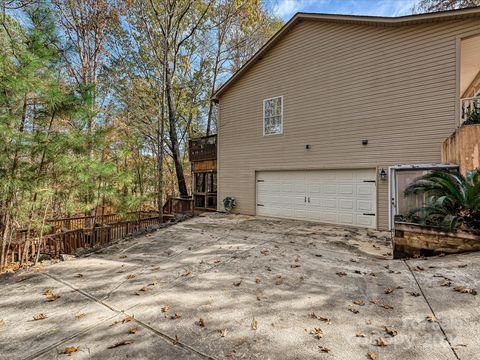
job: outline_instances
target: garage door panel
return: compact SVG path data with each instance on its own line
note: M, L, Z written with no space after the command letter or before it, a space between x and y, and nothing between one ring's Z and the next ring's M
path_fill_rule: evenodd
M376 189L374 180L376 175L375 170L370 170L332 170L310 171L283 171L261 172L257 173L257 180L264 180L257 183L257 203L264 206L257 206L257 214L261 215L318 221L328 223L367 227L376 227L375 213L376 209ZM363 214L374 214L372 216Z
M340 211L344 211L346 210L352 212L355 210L355 206L354 205L355 203L354 199L339 199L338 203L339 205L338 207Z

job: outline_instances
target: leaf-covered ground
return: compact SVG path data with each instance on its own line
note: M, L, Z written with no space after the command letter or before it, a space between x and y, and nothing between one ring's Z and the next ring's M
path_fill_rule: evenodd
M479 298L476 294L480 274L479 255L473 254L404 261L390 259L391 250L388 234L304 222L212 214L189 220L146 236L123 241L88 256L0 278L0 359L40 358L107 359L131 358L140 359L387 359L473 359L480 350L477 334L480 329Z

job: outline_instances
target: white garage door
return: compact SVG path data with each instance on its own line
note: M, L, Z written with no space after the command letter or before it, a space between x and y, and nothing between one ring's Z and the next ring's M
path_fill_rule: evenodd
M332 170L310 171L280 171L258 172L256 181L257 187L257 215L316 221L328 223L372 228L376 228L376 173L374 169L368 170Z

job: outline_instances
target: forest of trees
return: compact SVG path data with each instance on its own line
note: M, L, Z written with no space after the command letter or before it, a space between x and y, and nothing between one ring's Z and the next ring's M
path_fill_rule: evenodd
M284 23L273 15L266 0L0 0L0 268L8 244L17 229L26 229L41 232L47 218L87 214L96 215L99 209L122 213L143 210L160 210L167 195L188 196L190 175L186 144L190 138L216 133L216 108L210 100L211 94L273 35ZM421 0L411 12L426 12L478 5L479 0Z
M94 214L102 208L117 212L160 209L166 195L186 196L189 192L190 174L186 145L189 138L216 132L215 108L209 99L215 88L235 71L274 33L282 26L282 21L268 14L260 0L53 0L49 1L15 0L1 0L0 33L0 215L1 256L16 229L23 228L41 231L46 218L84 214Z

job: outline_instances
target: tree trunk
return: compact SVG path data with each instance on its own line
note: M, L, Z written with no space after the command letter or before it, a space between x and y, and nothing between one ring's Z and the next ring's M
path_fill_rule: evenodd
M188 197L188 192L181 159L179 148L178 136L177 135L176 119L172 89L171 84L171 80L169 72L167 65L165 68L166 72L166 82L165 87L168 107L169 129L169 134L171 145L172 154L174 162L179 192L181 197Z

